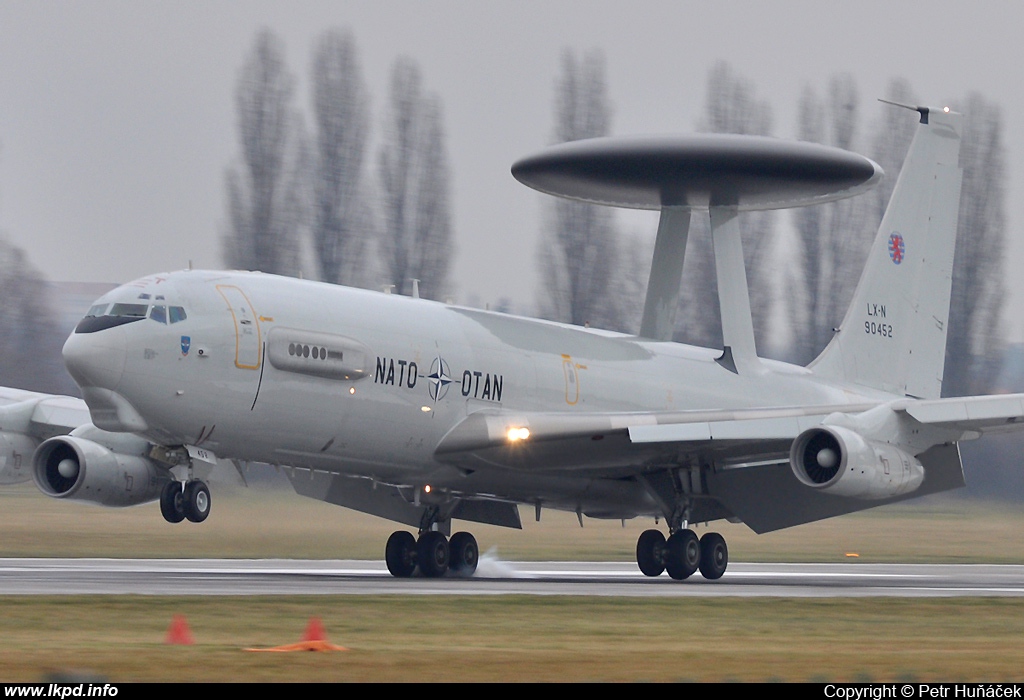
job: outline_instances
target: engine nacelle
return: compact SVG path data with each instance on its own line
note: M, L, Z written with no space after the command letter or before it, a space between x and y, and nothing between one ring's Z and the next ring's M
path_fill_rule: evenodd
M920 486L924 478L924 467L916 458L890 444L871 441L850 429L832 425L825 425L804 431L793 443L790 455L791 468L799 481L808 486L833 495L873 500L894 497L912 492Z
M34 453L32 475L38 488L48 496L89 502L116 507L130 506L157 500L165 483L171 479L170 471L140 454L123 454L93 441L73 434L68 436L54 437L42 443Z
M37 445L38 441L26 435L14 432L0 431L0 485L8 485L24 482L31 478L31 457Z

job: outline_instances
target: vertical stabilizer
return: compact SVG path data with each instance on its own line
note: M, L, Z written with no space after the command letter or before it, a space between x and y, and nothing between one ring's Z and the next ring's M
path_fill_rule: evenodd
M962 115L937 109L917 108L921 119L846 316L836 335L810 368L819 375L918 398L939 398L941 391L962 175L959 162Z

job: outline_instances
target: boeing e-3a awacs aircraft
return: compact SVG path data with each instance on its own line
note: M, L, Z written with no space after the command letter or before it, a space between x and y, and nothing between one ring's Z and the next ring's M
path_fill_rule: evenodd
M561 509L596 518L663 518L669 534L649 529L637 541L637 565L648 576L720 578L728 565L728 546L716 532L698 538L688 524L729 518L764 532L964 485L957 441L1020 426L1024 419L1024 395L940 399L960 186L960 115L917 107L920 123L847 316L822 354L807 368L761 359L756 354L737 217L744 210L801 206L858 194L876 183L882 171L865 157L817 145L741 136L588 140L555 146L512 167L515 178L544 192L608 205L660 209L661 216L641 332L630 336L302 280L245 272L185 271L155 275L122 286L99 298L63 347L67 368L82 390L91 423L68 400L26 395L0 409L4 453L7 457L66 425L71 434L47 437L34 452L32 472L38 487L51 496L121 506L157 500L167 521L203 521L210 512L210 491L197 474L202 463L231 458L285 465L297 493L393 520L418 530L394 532L386 546L386 564L395 577L475 570L479 547L467 531L450 535L453 519L521 528L519 504ZM706 210L710 216L725 347L707 350L670 342L691 215Z

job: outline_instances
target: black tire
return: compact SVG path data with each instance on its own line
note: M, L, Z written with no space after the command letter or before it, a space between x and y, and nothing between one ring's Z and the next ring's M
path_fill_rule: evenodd
M457 532L449 539L449 570L462 576L472 576L476 570L479 558L479 551L477 542L472 534L467 532Z
M650 529L643 532L638 539L636 549L636 557L639 568L646 576L653 577L659 576L665 571L666 548L666 540L663 534L657 530Z
M442 532L435 531L429 531L422 534L417 543L417 561L421 574L426 577L435 578L443 576L448 570L450 554L448 541Z
M191 522L200 523L206 520L211 510L211 499L209 490L205 483L199 480L195 480L186 483L183 495L183 508L185 517Z
M728 550L724 537L717 533L706 533L700 540L701 555L699 569L704 578L710 580L717 580L725 573L728 563Z
M678 531L670 536L667 541L666 569L671 577L676 580L684 580L696 572L700 564L701 547L698 537L692 530L686 529Z
M178 523L185 519L184 504L184 500L181 482L171 480L163 487L160 498L160 507L161 513L165 520L170 523Z
M387 542L385 556L388 569L393 576L401 578L411 577L416 567L416 541L412 534L406 531L395 531L389 538Z

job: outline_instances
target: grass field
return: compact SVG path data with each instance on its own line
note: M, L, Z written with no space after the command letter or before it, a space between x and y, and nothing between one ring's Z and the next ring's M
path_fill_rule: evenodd
M572 597L373 597L335 596L221 598L130 597L69 600L30 597L0 598L0 680L37 681L76 669L110 681L477 681L719 681L723 680L850 681L1021 681L1024 674L1024 601L1004 599L924 600L868 599L615 599ZM348 647L349 652L271 654L247 652L245 647L269 647L298 641L311 615L321 618L331 642ZM197 643L193 646L165 646L163 640L173 614L185 614Z
M81 671L113 681L291 680L537 680L562 681L787 680L791 681L1020 680L1024 673L1024 600L1008 599L597 599L588 597L326 596L201 598L183 597L0 597L0 681L39 681L58 673ZM26 485L0 490L0 556L380 558L392 524L276 490L215 488L212 516L204 525L163 523L155 504L122 511L50 500ZM1024 563L1024 509L950 499L886 508L759 536L738 525L714 524L728 539L733 561L861 561ZM523 532L472 525L483 550L495 547L503 560L633 559L636 536L653 523L585 520L582 530L573 515L545 511L539 524L525 509ZM242 649L297 642L310 616L321 617L331 641L351 649L343 653L256 654ZM163 638L174 614L186 614L198 644L190 647L166 646Z

